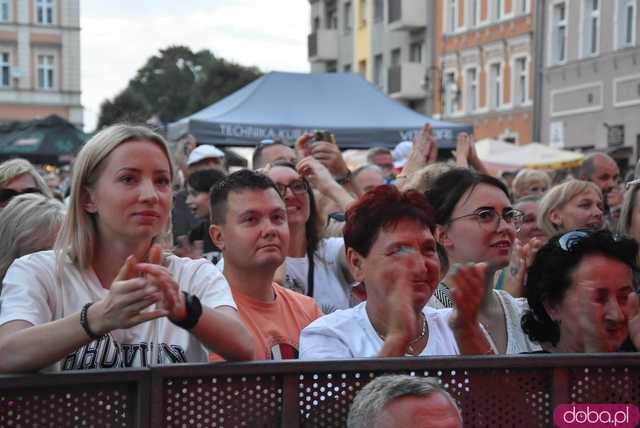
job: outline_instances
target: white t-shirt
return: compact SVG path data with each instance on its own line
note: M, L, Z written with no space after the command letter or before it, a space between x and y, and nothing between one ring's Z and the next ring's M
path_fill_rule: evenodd
M383 347L383 341L375 331L366 312L366 301L350 309L339 310L315 320L301 332L300 345L300 359L341 359L375 357ZM428 326L428 343L419 355L423 356L446 355L459 355L460 353L454 334L447 323L452 309L435 310L426 306L422 309Z
M339 260L340 252L344 250L344 238L327 238L320 241L314 256L314 290L313 297L321 308L324 313L330 313L338 309L346 309L350 307L350 298L347 292L348 286L341 271ZM286 287L306 295L308 291L308 282L309 262L307 257L296 258L287 256L286 260L287 270L285 280Z
M102 287L93 269L80 271L70 261L64 264L62 275L58 277L54 251L43 251L19 258L10 267L4 279L0 305L0 325L17 320L24 320L34 325L50 322L80 311L85 304L103 299L109 291ZM147 367L152 357L152 347L157 336L159 364L208 362L208 351L198 339L187 331L171 323L168 318L164 317L127 329L115 330L105 336L82 347L47 369L57 371L61 370L128 367ZM203 305L212 308L223 306L236 307L227 282L220 272L206 259L197 260L168 256L167 261L169 270L181 289L198 297Z

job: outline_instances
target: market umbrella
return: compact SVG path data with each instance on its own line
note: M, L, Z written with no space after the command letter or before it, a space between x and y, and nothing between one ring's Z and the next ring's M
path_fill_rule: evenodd
M515 145L508 143L495 140L486 139L476 142L476 149L478 156L482 161L486 167L493 171L516 171L523 168L548 170L555 169L573 168L579 166L584 159L584 155L573 151L557 149L540 143L531 143L523 145Z
M0 126L0 159L4 159L20 157L28 160L35 164L54 164L58 165L69 163L87 140L89 136L59 116L52 115L45 118L22 122L13 122Z

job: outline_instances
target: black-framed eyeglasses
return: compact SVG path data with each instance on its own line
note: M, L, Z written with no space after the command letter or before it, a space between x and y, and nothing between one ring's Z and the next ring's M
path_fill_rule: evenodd
M283 198L286 194L288 188L291 190L293 194L305 194L308 190L308 186L307 182L302 179L292 180L289 184L277 183L275 184L278 191Z
M22 194L37 193L41 194L42 192L37 188L26 188L19 191L12 189L0 189L0 206L4 206L12 199L17 196Z
M499 226L499 223L501 218L509 225L513 225L516 231L519 231L524 219L524 214L522 211L512 208L505 208L501 215L493 207L483 207L470 214L465 215L454 218L448 221L448 225L461 219L468 218L472 218L477 221L480 225L486 229L497 230Z

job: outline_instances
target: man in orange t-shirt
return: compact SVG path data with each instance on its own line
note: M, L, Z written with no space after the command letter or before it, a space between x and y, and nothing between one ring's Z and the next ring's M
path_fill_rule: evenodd
M210 198L211 227L209 232L213 242L222 252L224 260L224 275L229 283L240 315L256 340L256 360L298 358L300 331L322 314L316 302L311 298L281 287L273 282L275 271L285 260L289 243L289 233L285 205L273 182L265 175L248 170L241 170L226 177L212 188ZM209 360L220 361L219 356L213 354Z

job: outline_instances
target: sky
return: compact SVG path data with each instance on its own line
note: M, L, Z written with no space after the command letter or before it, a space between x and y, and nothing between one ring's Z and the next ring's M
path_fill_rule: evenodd
M93 131L96 125L101 101L114 96L126 87L128 82L150 57L163 48L173 45L186 45L194 51L209 49L217 56L247 66L257 66L263 71L284 71L309 72L306 42L310 27L310 6L308 0L111 0L81 0L81 78L85 131Z

